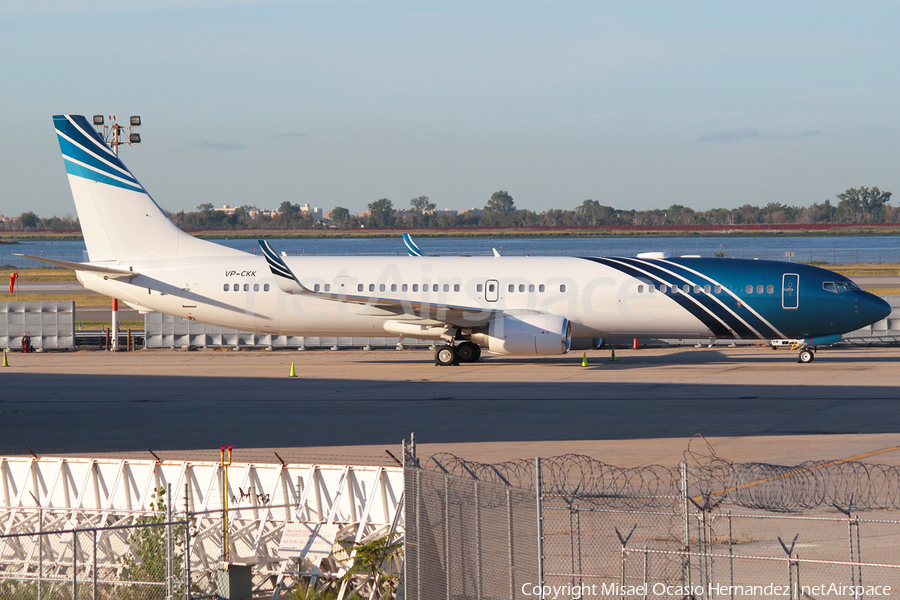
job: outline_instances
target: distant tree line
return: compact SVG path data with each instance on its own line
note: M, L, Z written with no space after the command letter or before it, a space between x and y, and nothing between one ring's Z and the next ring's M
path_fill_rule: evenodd
M402 228L535 227L593 226L663 226L771 224L900 223L900 207L890 206L891 192L883 192L876 187L850 188L839 195L835 204L830 199L804 207L792 206L774 202L762 207L747 204L733 209L720 208L698 211L676 204L664 209L639 210L615 208L590 199L571 210L553 209L542 212L516 209L513 197L505 190L494 192L483 208L458 213L439 211L426 195L411 199L408 208L396 208L390 199L382 198L369 203L366 216L353 215L346 207L335 206L324 223L315 221L296 205L284 201L276 215L249 216L256 207L240 207L231 215L212 209L212 205L200 205L198 212L173 214L175 223L186 229L268 228L305 229L332 227L344 229L397 227Z
M47 218L38 217L33 211L23 212L19 217L6 218L0 222L0 229L10 231L70 231L77 232L81 230L78 221L69 215L62 217L54 216Z
M835 204L830 199L804 207L792 206L774 202L761 207L747 204L733 209L717 208L699 212L677 203L663 209L638 210L614 208L588 198L572 210L552 209L542 212L517 209L511 195L503 190L493 193L483 208L463 212L439 211L426 195L411 199L409 208L396 209L390 199L382 198L369 203L366 216L352 215L348 209L337 205L331 210L329 219L319 221L295 204L283 201L277 212L269 213L250 205L241 206L228 213L216 209L209 203L199 205L196 212L168 213L174 223L186 230L220 229L269 229L306 230L320 228L348 229L397 227L408 228L617 226L662 226L778 224L900 223L900 206L890 206L891 192L884 192L875 187L849 188L838 196ZM8 230L78 230L78 223L70 217L41 218L28 211L16 219L8 219L1 224Z

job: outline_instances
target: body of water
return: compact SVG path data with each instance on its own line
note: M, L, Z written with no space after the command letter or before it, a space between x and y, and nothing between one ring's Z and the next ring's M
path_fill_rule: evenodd
M713 256L721 250L727 257L789 261L820 261L832 264L863 263L900 263L900 238L892 236L802 237L692 237L568 238L553 237L516 239L498 238L422 238L415 240L426 255L457 255L490 256L494 247L507 256L633 256L641 252L667 252L674 256L687 255ZM270 240L275 250L293 255L406 255L405 247L399 235L395 238L300 239ZM84 260L85 244L80 241L36 241L0 245L0 264L23 268L38 266L37 262L13 256L18 253L76 262ZM259 253L257 241L250 239L216 240L220 244L251 253Z

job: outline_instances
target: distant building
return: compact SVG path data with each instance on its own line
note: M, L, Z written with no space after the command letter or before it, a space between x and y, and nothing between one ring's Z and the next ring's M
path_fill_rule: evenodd
M323 209L318 207L311 207L308 203L300 206L300 211L309 214L312 219L316 221L321 221L325 218L323 213Z
M462 209L458 211L458 214L462 215L472 213L470 214L480 215L485 213L484 209L479 209L474 207L470 209Z
M224 205L223 207L219 208L212 209L218 212L223 212L227 215L232 215L236 211L237 207L232 207L228 205Z

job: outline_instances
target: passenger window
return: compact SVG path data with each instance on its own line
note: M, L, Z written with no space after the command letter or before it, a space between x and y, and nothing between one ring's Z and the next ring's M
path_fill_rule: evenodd
M408 290L408 285L406 284L402 284L401 288L402 292L407 292Z
M532 283L531 285L530 283L528 291L530 292L534 292L535 291L535 287Z
M491 283L488 287L488 291L493 293L495 290L495 284Z
M770 285L768 285L766 289L766 292L769 294L773 294L774 292L774 286Z
M565 284L561 284L560 287L560 292L563 293L566 291L566 286Z
M684 285L683 288L683 292L685 293L689 293L690 291L690 286L688 285Z
M644 291L644 287L643 285L639 285L637 289L638 294L639 293L643 293Z
M412 289L413 292L417 292L419 287L418 284L413 284Z
M391 286L391 290L392 292L396 292L397 290L397 286L396 284L392 284Z
M374 284L369 284L368 288L370 292L374 292L375 291L375 287Z
M722 290L722 289L721 285L716 285L715 288L715 294L720 294Z
M253 291L256 292L260 291L259 290L259 284L257 283L255 283L253 287Z
M449 292L449 284L444 284L443 287L444 292Z
M648 291L649 293L653 293L656 291L655 286L654 284L649 284L648 287Z
M746 288L746 293L748 294L752 294L753 292L753 286L751 285L747 285Z
M669 292L668 291L668 286L664 284L661 284L660 287L660 292L665 293Z
M264 291L269 291L270 286L268 285L270 284L264 284Z
M358 291L361 292L364 290L364 285L362 284L358 284Z
M225 284L224 285L224 291L229 291L230 287L231 286L227 283Z
M244 284L243 287L243 291L248 292L250 288L250 285L248 284Z
M329 292L330 290L330 284L327 284L327 282L324 286L324 290L325 292Z
M545 291L545 287L544 284L540 284L538 289L540 293L543 293Z
M711 286L709 285L705 285L704 288L704 292L708 294L711 292Z
M521 284L517 287L519 287L519 292L525 293L525 285L523 284Z
M233 288L232 288L235 292L239 291L239 284L233 284Z
M315 284L314 286L314 290L315 292L319 292L320 290L320 284Z
M460 286L459 284L455 284L454 286L454 290L455 292L459 292L460 290Z
M515 286L512 284L511 283L508 287L508 291L510 292L514 292L515 290Z
M701 289L700 286L695 284L694 287L694 292L695 294L699 294Z
M758 294L762 294L764 289L764 286L760 285L758 285L756 290Z
M477 284L476 291L478 292L482 292L483 290L483 285L481 284Z
M386 285L384 284L380 284L379 289L382 293L383 292L386 290Z

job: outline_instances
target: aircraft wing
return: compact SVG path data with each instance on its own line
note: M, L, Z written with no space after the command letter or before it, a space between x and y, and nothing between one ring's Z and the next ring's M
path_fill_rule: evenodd
M89 263L78 263L21 254L15 254L13 255L64 268L80 271L98 273L106 276L111 279L122 279L129 280L140 274L130 270L117 269L93 265Z
M491 320L496 314L509 312L468 306L405 300L355 293L316 292L304 286L283 260L265 240L258 240L277 285L283 292L294 295L305 295L345 303L364 305L372 309L372 314L387 318L420 322L429 321L448 323L465 327L481 325Z

